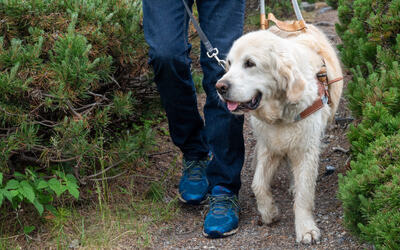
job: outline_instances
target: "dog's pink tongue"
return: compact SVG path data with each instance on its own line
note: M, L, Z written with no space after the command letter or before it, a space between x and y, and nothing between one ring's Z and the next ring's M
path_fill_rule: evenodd
M239 104L240 103L236 102L227 101L227 106L230 111L232 111L236 110Z

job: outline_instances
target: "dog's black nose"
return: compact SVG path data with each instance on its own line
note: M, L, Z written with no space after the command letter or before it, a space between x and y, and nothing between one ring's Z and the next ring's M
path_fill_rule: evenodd
M230 83L228 81L224 80L221 80L217 82L216 85L215 84L217 90L219 94L223 95L226 94L230 86Z

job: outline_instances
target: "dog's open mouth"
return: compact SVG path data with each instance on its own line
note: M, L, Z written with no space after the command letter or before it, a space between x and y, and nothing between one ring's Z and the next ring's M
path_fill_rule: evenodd
M257 109L260 103L262 97L262 93L260 92L258 92L250 101L246 102L237 102L226 100L227 104L227 109L228 107L229 111L233 112L241 110L244 111L253 110Z

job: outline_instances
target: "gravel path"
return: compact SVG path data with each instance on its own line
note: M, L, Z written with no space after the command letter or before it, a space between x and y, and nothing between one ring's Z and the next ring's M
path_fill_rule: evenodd
M207 239L202 236L203 217L207 210L207 206L195 206L181 205L181 212L175 219L152 230L152 244L155 249L207 249L211 248L222 249L304 249L308 248L317 249L368 249L372 247L360 243L346 232L342 224L342 210L340 202L336 197L338 173L344 173L350 156L345 152L334 150L338 146L344 149L348 149L349 145L346 138L346 129L348 124L345 118L350 117L350 113L346 107L346 101L342 98L337 116L338 120L327 129L324 141L326 146L321 155L318 180L316 190L315 209L315 217L322 234L320 245L304 246L295 242L294 216L293 211L293 198L288 191L290 183L290 171L285 167L281 167L274 179L273 187L273 194L282 215L280 221L271 226L262 225L256 206L256 202L250 186L254 172L251 163L255 141L246 118L245 127L246 159L242 174L242 186L239 196L241 211L239 229L238 234L222 239ZM317 10L305 19L316 24L326 33L333 43L337 43L339 39L335 33L334 24L337 20L337 12L332 10L319 15ZM332 166L336 169L333 174L327 175L326 166ZM204 102L204 94L198 98L200 107ZM163 157L158 161L166 161L172 157ZM177 187L178 179L171 186ZM347 81L350 76L346 76Z

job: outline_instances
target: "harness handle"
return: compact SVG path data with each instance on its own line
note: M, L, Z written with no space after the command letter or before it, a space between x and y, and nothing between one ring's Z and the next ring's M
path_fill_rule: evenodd
M289 32L293 32L300 31L306 28L306 25L304 20L300 20L294 21L291 23L281 21L276 18L273 13L269 13L268 16L268 18L264 21L267 22L263 25L268 29L269 27L269 23L270 21L274 22L277 27L281 30Z

